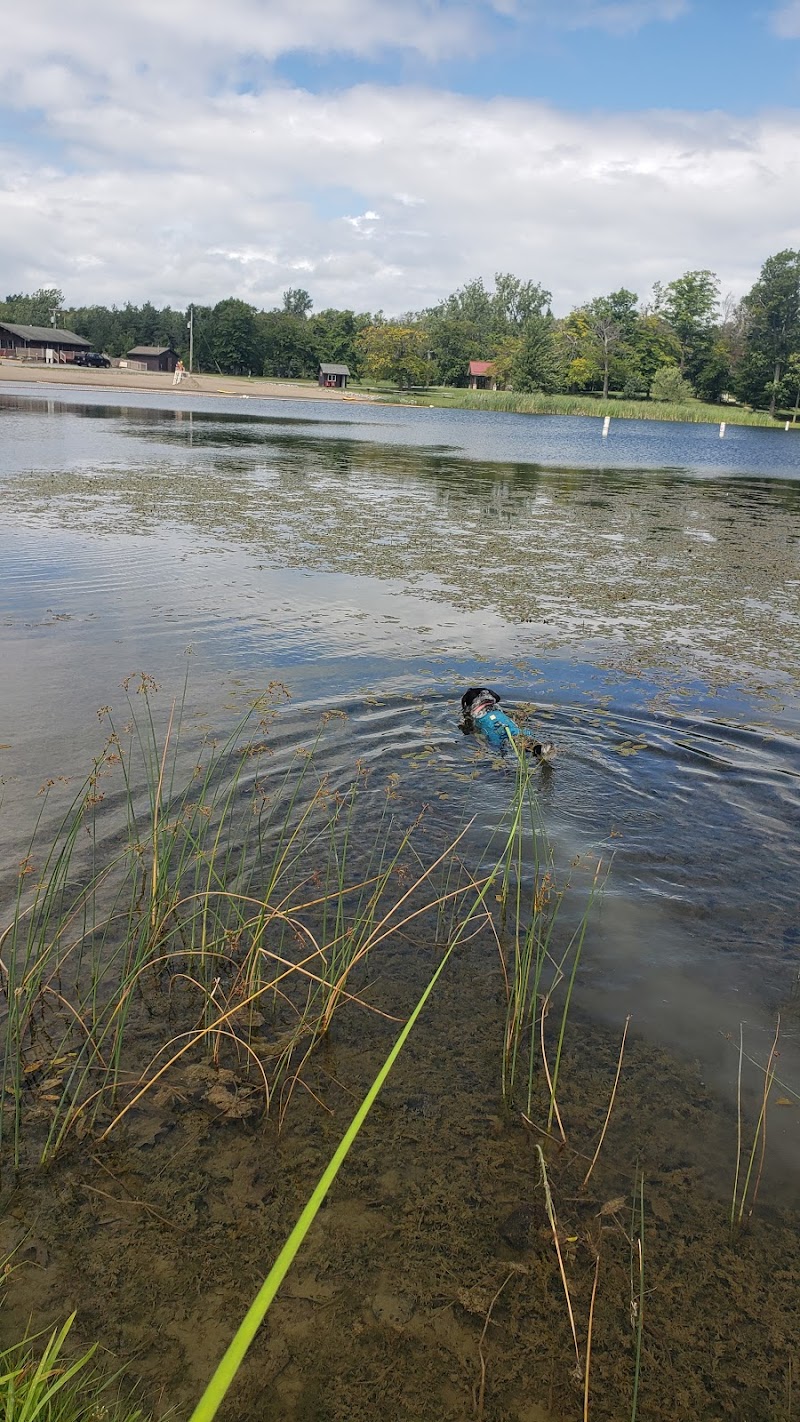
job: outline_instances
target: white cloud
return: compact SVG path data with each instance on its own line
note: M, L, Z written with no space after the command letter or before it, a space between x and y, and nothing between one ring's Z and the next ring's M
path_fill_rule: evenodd
M673 21L688 13L690 8L689 0L572 0L572 4L555 3L551 0L490 0L495 11L510 18L538 20L554 27L567 29L596 28L616 34L632 33L651 23Z
M367 0L224 0L127 0L123 6L89 0L36 0L5 17L0 55L0 91L13 102L33 104L72 94L90 100L146 81L159 85L165 106L177 95L235 81L257 85L262 77L259 66L296 51L371 59L393 52L409 52L431 63L456 56L477 54L492 42L493 25L499 16L515 22L570 29L592 27L619 32L635 31L648 23L673 20L688 11L688 0L511 0Z
M240 93L229 78L244 36L252 51L276 53L318 23L318 41L374 47L414 35L431 18L430 47L472 43L476 28L451 33L452 7L429 0L410 0L402 7L379 0L297 0L292 10L271 0L227 0L225 4L129 0L124 8L73 0L66 20L62 0L38 0L8 26L0 56L0 92L41 115L0 152L0 266L6 291L59 284L70 301L213 301L232 294L269 306L301 275L316 304L400 312L429 305L474 275L510 269L553 290L556 309L623 284L645 295L655 279L668 280L687 268L711 266L737 295L749 287L767 254L800 242L796 199L800 174L800 119L795 111L744 120L717 113L571 114L532 101L470 98L423 87L363 85L319 96L279 83L265 72L257 89ZM575 0L570 16L670 18L680 0L632 0L614 5ZM468 12L476 26L491 10L491 0L476 0Z
M355 231L364 236L370 237L374 230L374 224L381 219L379 214L369 210L362 214L357 216L346 216L342 219L351 226Z
M770 14L771 28L782 38L800 38L800 0L790 0L790 3L785 4Z
M45 65L51 65L56 88L70 78L83 91L105 92L111 87L158 76L166 103L171 97L168 83L177 83L179 92L205 84L209 76L222 83L257 60L270 62L295 50L373 58L388 50L410 50L431 61L473 51L479 41L483 3L428 0L338 0L233 0L127 0L124 5L108 5L99 0L71 0L67 10L62 0L36 0L35 4L19 7L12 20L5 19L0 70L13 95L34 102Z

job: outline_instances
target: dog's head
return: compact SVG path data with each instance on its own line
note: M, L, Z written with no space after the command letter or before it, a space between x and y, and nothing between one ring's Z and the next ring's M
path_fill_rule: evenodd
M468 689L461 698L462 711L465 717L473 716L480 706L485 709L492 705L499 704L501 698L497 693L488 688L473 688Z

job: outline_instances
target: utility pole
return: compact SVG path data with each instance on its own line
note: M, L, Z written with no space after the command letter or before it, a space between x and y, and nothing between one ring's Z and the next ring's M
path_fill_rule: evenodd
M193 358L194 336L194 310L192 304L189 308L189 322L188 326L189 334L189 374L191 375L193 371Z

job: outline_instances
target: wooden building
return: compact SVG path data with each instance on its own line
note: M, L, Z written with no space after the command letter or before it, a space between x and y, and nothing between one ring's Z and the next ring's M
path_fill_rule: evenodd
M33 326L0 321L0 357L59 363L70 363L78 351L91 350L91 342L71 332L48 326Z
M318 378L319 385L327 388L346 389L350 372L348 366L341 364L320 364Z
M150 371L174 373L179 354L169 347L161 347L140 345L128 351L124 361L119 363L125 368L130 365Z
M469 388L475 390L497 390L497 381L494 371L493 363L489 361L474 361L469 362Z

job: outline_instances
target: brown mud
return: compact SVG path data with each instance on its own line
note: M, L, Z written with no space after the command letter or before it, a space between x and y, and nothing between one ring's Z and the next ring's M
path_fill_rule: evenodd
M572 1014L558 1097L568 1143L550 1141L501 1106L499 1085L504 1006L501 976L490 945L474 943L449 965L303 1247L223 1409L230 1420L278 1416L289 1422L372 1422L377 1417L418 1422L552 1422L583 1417L583 1394L535 1146L543 1142L583 1363L596 1257L600 1256L590 1367L589 1416L597 1421L631 1416L639 1283L631 1232L636 1179L644 1178L644 1307L638 1416L651 1422L688 1418L774 1422L796 1416L791 1384L798 1365L799 1213L790 1190L785 1204L770 1152L754 1214L731 1242L729 1218L736 1145L736 1115L708 1091L697 1070L631 1035L608 1135L587 1188L581 1187L603 1123L616 1067L620 1038ZM0 1232L2 1253L17 1249L0 1318L3 1345L78 1308L78 1341L97 1341L140 1387L143 1401L158 1412L174 1405L187 1415L291 1228L397 1029L355 1008L340 1017L292 1101L282 1131L262 1118L251 1078L235 1067L182 1066L108 1142L74 1141L50 1167L5 1177ZM379 981L403 986L398 1011L408 1011L436 958L422 945L382 959ZM543 1127L547 1113L540 1081L535 1119ZM744 1137L749 1147L755 1118L749 1110Z

